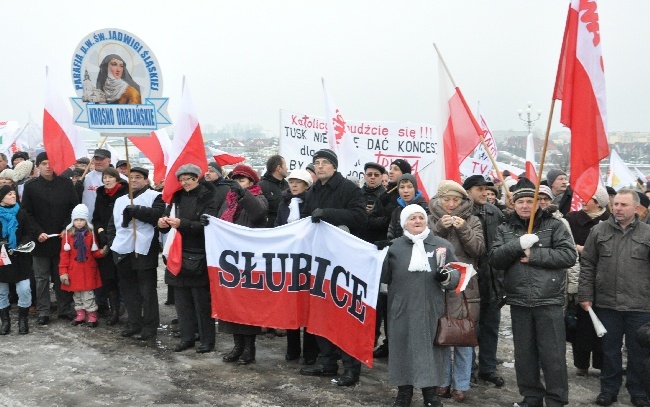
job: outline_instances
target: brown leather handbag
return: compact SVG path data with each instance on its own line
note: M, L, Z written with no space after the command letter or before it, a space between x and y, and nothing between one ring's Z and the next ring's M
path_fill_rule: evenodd
M475 327L476 323L471 316L468 303L464 291L462 295L467 314L467 318L450 318L448 312L447 296L445 293L445 315L439 318L437 326L437 333L433 344L440 346L451 346L474 347L478 345Z

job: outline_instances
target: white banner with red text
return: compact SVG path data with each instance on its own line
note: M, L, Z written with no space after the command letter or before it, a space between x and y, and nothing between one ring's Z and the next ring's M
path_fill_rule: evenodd
M209 226L205 227L205 241L212 299L212 315L222 320L249 325L283 329L294 329L305 327L309 332L326 338L346 352L371 368L374 343L376 306L381 270L386 250L380 251L373 245L363 241L326 222L314 223L308 218L283 226L270 229L253 229L233 224L211 217Z
M413 174L419 173L424 167L435 167L442 158L440 151L442 145L440 136L435 126L428 124L387 121L358 121L346 120L346 132L352 136L359 153L359 162L344 166L339 161L339 166L350 169L343 176L353 176L363 179L363 165L368 162L376 162L388 169L391 162L399 158L404 159L411 164ZM301 168L312 162L312 154L322 148L329 148L326 119L322 117L280 110L280 130L279 153L285 158L290 171ZM439 171L427 171L419 174L430 196L435 195L438 184L441 180Z

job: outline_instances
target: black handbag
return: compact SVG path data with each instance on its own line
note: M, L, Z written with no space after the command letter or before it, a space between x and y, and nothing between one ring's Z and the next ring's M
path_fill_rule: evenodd
M191 276L197 276L201 275L205 273L207 269L207 261L205 252L201 251L182 250L182 256L181 269L180 269L182 276L188 277Z
M452 346L473 347L478 346L477 337L475 327L476 323L471 316L468 303L464 291L462 295L467 314L467 318L450 318L448 312L447 296L445 294L445 315L439 318L437 325L437 334L433 344L440 346Z

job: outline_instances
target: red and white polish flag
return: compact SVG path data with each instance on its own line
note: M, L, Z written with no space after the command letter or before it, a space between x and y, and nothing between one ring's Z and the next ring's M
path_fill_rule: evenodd
M207 170L207 161L203 139L198 118L191 96L191 93L187 81L185 81L180 108L179 114L174 126L174 137L172 141L162 197L165 202L169 203L174 193L182 188L175 174L179 167L186 164L193 164L199 166L204 174Z
M154 166L153 182L157 184L161 182L165 177L167 173L167 165L172 144L167 130L163 128L152 132L149 136L145 137L132 136L128 139L151 161Z
M443 145L444 179L453 180L461 184L461 164L476 148L480 142L479 136L483 131L467 107L462 94L458 86L454 89L440 58L438 62L440 107L438 128L443 129Z
M210 148L210 151L214 159L220 166L233 165L246 161L245 157L237 154L231 153L218 149L214 148Z
M272 229L252 229L211 218L209 226L204 227L208 269L210 280L213 316L222 320L256 326L290 329L305 327L311 333L324 337L361 362L372 367L377 296L382 266L387 249L380 251L373 245L363 241L325 222L312 223L310 218Z
M527 138L526 159L526 177L536 184L538 183L538 176L536 171L535 156L535 152L534 139L532 133L530 133Z
M67 169L76 162L76 158L86 157L88 153L84 142L76 127L73 123L72 114L67 103L60 93L55 90L49 74L46 69L45 93L45 97L43 121L43 144L48 156L49 163L55 173L59 174Z
M561 123L570 128L571 132L570 185L573 190L586 200L591 199L601 181L599 167L599 162L610 154L606 131L606 102L604 69L601 45L601 37L596 0L572 0L569 9L554 91L553 99L562 100Z

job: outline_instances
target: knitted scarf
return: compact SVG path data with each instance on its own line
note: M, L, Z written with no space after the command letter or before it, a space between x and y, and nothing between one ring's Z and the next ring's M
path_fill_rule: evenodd
M110 197L114 196L120 189L122 185L118 182L114 187L109 189L106 186L104 190L106 194L107 195Z
M417 235L413 235L406 230L404 230L404 235L412 241L413 245L410 262L408 267L408 271L415 272L431 272L431 269L423 242L430 234L430 229L427 227L424 231Z
M83 262L87 260L87 254L86 256L87 248L85 242L85 236L88 229L85 227L81 228L75 228L74 237L74 246L77 251L76 261Z
M225 212L221 215L220 219L224 220L231 223L234 223L234 220L238 218L242 209L243 209L239 204L239 196L231 190L227 193L226 198L227 208ZM252 195L256 196L262 194L262 191L260 185L254 185L248 188L248 190Z
M19 204L15 204L12 206L0 206L0 223L2 226L2 238L5 239L6 238L8 242L8 249L14 249L17 245L17 241L16 232L18 227L17 214L20 208Z

